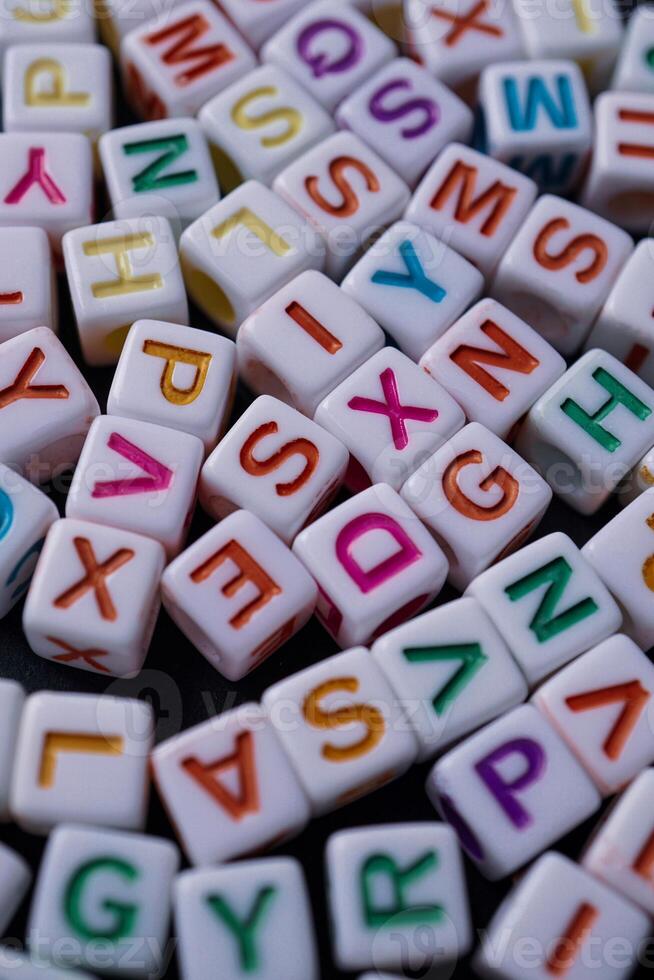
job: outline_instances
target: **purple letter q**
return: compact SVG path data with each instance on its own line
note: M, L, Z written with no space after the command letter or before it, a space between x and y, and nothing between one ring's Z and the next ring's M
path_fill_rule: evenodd
M297 49L301 58L310 68L317 79L328 74L342 73L355 66L360 60L363 54L363 40L354 28L345 22L337 20L324 19L307 26L300 34L297 41ZM340 58L332 62L329 61L329 56L326 52L312 54L311 49L314 39L325 32L338 31L344 35L348 43L346 50Z

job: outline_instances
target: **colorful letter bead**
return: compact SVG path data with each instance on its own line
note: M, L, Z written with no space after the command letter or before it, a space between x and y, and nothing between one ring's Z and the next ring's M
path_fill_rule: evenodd
M399 704L387 679L365 648L357 647L326 659L276 683L264 693L263 704L287 754L309 799L314 815L321 815L368 794L403 774L416 759L418 747L412 727Z
M284 403L270 396L260 396L243 414L219 444L204 465L201 476L200 499L205 510L218 521L240 507L257 515L288 544L305 525L312 522L334 497L344 477L349 458L348 452L344 445L327 431Z
M10 818L9 807L9 801L10 787L14 763L15 750L21 716L25 699L25 691L19 683L3 678L0 682L0 820L4 822Z
M224 331L235 337L239 325L277 290L306 269L322 269L325 258L325 246L317 232L276 194L256 181L247 181L194 222L182 235L180 244L185 283L191 297L209 318Z
M86 362L93 365L111 365L117 362L130 325L145 316L180 323L188 322L188 306L172 227L165 217L134 218L108 222L78 229L66 235L63 244L66 270L82 351Z
M0 343L40 326L47 326L56 332L58 327L56 285L49 242L43 229L35 227L0 227L0 252L3 261L0 270Z
M475 973L496 980L523 980L526 975L538 980L567 976L576 980L589 980L593 977L603 980L626 980L632 974L639 950L649 930L648 918L633 905L564 856L549 851L533 865L500 905L482 939L482 946L473 960Z
M629 19L611 83L611 89L633 93L641 92L654 94L654 56L651 52L654 48L654 20L650 6L644 5L635 9Z
M654 909L654 769L648 768L643 771L627 788L614 804L595 832L583 857L583 865L587 871L653 916Z
M274 190L305 217L325 240L327 249L326 273L339 282L361 252L377 232L399 218L409 201L409 189L402 179L354 133L340 132L328 138L304 154L280 173L273 183ZM341 11L350 10L343 5Z
M453 831L441 823L421 823L363 827L334 834L328 840L326 855L334 957L339 967L349 970L375 966L381 968L420 968L445 962L454 963L468 952L473 940L461 855Z
M569 537L561 532L555 532L523 548L477 577L465 593L476 599L496 626L530 684L534 685L571 660L617 631L622 623L621 612L600 578Z
M204 453L203 445L197 437L161 426L136 420L103 415L92 425L79 461L66 502L66 516L121 528L151 537L163 544L169 559L181 549L186 538L195 502L196 487Z
M150 704L140 700L105 696L42 691L27 698L20 723L10 798L11 814L20 826L31 833L47 834L58 823L72 822L141 830L145 822L149 793L148 757L153 744L154 718Z
M206 139L198 122L188 118L155 121L116 129L105 134L100 141L99 150L113 215L117 219L145 217L155 215L168 218L176 236L189 224L217 202L220 195L214 169Z
M384 345L384 333L365 311L341 289L319 272L310 271L302 274L277 292L244 322L238 332L236 341L240 376L255 393L272 395L292 405L311 418L323 398Z
M213 980L219 963L222 980L238 980L250 974L262 980L318 980L319 971L309 897L300 864L292 858L277 857L242 862L225 867L185 871L176 879L174 891L175 920L179 943L178 954L184 980Z
M100 829L66 826L57 829L49 838L36 887L27 929L28 945L58 965L98 967L115 975L155 979L162 976L167 962L167 946L172 886L179 864L179 854L174 844L162 838Z
M0 620L25 593L48 529L59 517L56 505L43 493L4 464L0 464Z
M654 441L654 391L612 355L600 350L586 352L531 408L517 439L517 449L541 471L552 487L571 507L583 514L594 514L609 497L620 481Z
M494 300L484 298L465 314L423 354L419 365L449 392L463 408L469 420L480 422L503 439L511 438L524 414L566 370L565 361L543 338L526 323Z
M10 45L46 42L58 43L62 42L91 43L95 38L94 9L78 0L69 0L38 6L31 5L22 0L6 0L0 31L0 60Z
M581 70L573 61L547 61L508 62L489 66L483 72L480 81L479 99L484 123L484 147L491 155L534 180L542 190L564 194L576 187L586 167L592 145L592 115L585 82Z
M611 795L620 790L644 768L654 762L654 667L644 653L626 636L618 634L606 640L557 673L533 694L533 703L556 729L588 772L603 795Z
M449 821L457 832L462 847L487 878L496 880L511 874L594 813L600 805L600 796L592 782L559 735L531 704L516 708L466 740L439 760L428 777L427 793L443 819Z
M311 577L283 543L254 514L241 510L231 515L204 535L167 567L162 580L163 602L170 616L198 649L221 674L231 680L238 680L251 671L292 636L307 622L315 607L317 590Z
M2 172L0 176L0 226L38 226L46 232L56 253L60 253L62 236L68 231L90 223L93 219L93 169L91 145L86 136L78 133L14 133L0 133L0 158L2 162Z
M165 563L165 553L162 545L151 539L122 530L69 519L56 521L49 532L28 595L23 614L23 626L28 643L34 652L49 660L110 676L135 677L145 660L160 607L159 583Z
M0 842L0 932L4 935L28 890L32 877L30 867L21 855Z
M262 62L276 64L296 77L305 90L331 112L342 100L396 54L396 47L390 39L360 12L351 6L340 3L335 11L333 0L320 0L307 6L267 41L261 51Z
M94 395L62 344L48 327L37 327L0 345L0 461L22 472L34 482L46 482L55 474L75 465L92 421L99 413L99 407Z
M536 197L537 187L532 180L503 164L469 147L454 143L445 148L430 168L411 200L405 214L407 220L420 226L437 238L441 239L479 268L486 278L490 277L507 248L514 239Z
M3 63L3 125L6 132L82 132L94 142L113 125L112 65L110 53L104 46L93 44L52 44L43 42L38 44L23 44L8 48Z
M255 56L217 6L205 0L190 0L132 30L123 38L120 48L120 58L126 95L134 110L144 119L193 116L207 100L254 68L256 64Z
M334 509L307 528L295 539L293 550L315 578L320 592L316 613L325 628L343 648L364 642L380 635L416 613L438 594L446 578L448 565L445 556L428 531L396 492L386 484L378 484L362 492Z
M418 360L432 342L441 336L481 293L483 288L483 277L478 270L447 245L415 224L401 221L394 224L366 251L343 281L342 288L361 304L379 323L409 357Z
M651 170L651 162L654 155L654 94L641 94L604 92L595 103L595 145L593 158L580 199L585 206L638 234L649 234L654 220L654 183Z
M503 639L479 603L472 598L462 598L430 611L382 636L372 646L372 656L387 676L419 739L421 761L437 754L454 742L526 700L528 690L524 678L513 660Z
M559 197L545 195L538 200L502 258L492 285L492 295L537 330L558 350L565 355L573 354L581 345L608 295L621 269L633 250L633 240L622 230L587 210Z
M317 408L315 420L341 440L372 483L387 483L397 491L422 462L465 424L464 412L443 387L432 379L404 354L394 348L386 347L369 359L324 399Z
M107 414L143 420L193 434L203 441L206 453L211 451L224 430L232 405L236 379L236 350L233 342L212 332L155 320L138 320L131 327L121 354L107 402Z
M443 84L434 78L426 69L407 57L389 62L339 105L336 116L339 126L353 131L374 149L396 172L400 173L409 185L414 187L438 153L451 141L466 143L471 136L473 121L472 111Z
M300 832L310 817L309 804L270 722L258 704L250 703L222 713L219 717L195 726L164 742L155 749L152 759L154 778L166 809L190 861L199 865L221 862L270 848Z
M479 423L470 423L425 461L402 487L402 496L432 532L449 558L449 582L462 591L478 575L491 565L522 545L538 524L551 500L552 492L531 466L505 443Z
M302 153L332 133L336 127L327 111L303 89L300 83L280 67L271 64L261 66L206 103L199 112L199 119L209 141L223 191L231 191L245 179L255 179L269 185L281 170ZM252 6L256 0L245 0Z

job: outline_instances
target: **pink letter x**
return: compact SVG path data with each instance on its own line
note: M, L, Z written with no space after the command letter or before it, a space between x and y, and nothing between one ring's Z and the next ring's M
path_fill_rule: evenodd
M405 406L400 403L396 378L392 369L388 368L379 375L385 402L381 402L373 399L356 396L349 401L348 405L352 410L374 413L388 416L394 443L396 449L404 450L410 441L404 419L426 422L434 422L438 417L438 411L414 406Z
M66 203L66 198L47 171L45 167L45 148L29 148L28 167L27 171L5 198L3 203L12 204L18 204L35 182L40 186L46 196L52 204L61 204Z

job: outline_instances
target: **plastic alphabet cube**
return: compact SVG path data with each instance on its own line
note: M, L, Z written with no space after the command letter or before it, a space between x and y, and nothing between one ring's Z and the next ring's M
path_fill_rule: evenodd
M461 591L481 572L524 544L540 521L552 498L552 491L531 466L504 442L479 423L469 423L421 465L402 487L402 496L434 535L449 560L449 582Z
M219 962L222 980L238 980L250 973L263 980L318 980L319 970L310 902L300 863L291 858L276 857L240 862L230 866L184 871L176 880L174 888L175 923L179 939L178 954L184 980L213 980Z
M403 180L371 149L355 133L341 132L328 138L304 154L280 173L273 183L274 190L306 218L325 240L327 250L326 273L339 282L356 259L379 231L400 218L409 201L409 189Z
M61 250L61 239L67 231L89 224L93 219L93 166L91 145L87 137L79 133L12 133L0 133L0 158L2 162L2 173L0 177L0 227L31 226L41 227L48 235L52 247L58 256Z
M109 48L114 57L118 59L122 40L129 32L160 15L166 14L170 17L179 0L125 0L103 0L102 4L94 9L98 28L102 42Z
M49 838L36 887L27 928L28 946L57 965L98 967L115 975L154 979L165 975L172 886L179 864L179 853L174 844L162 838L72 825L59 828Z
M3 63L3 126L6 132L82 132L94 142L113 125L113 104L111 55L104 46L93 44L54 44L42 42L38 44L23 44L8 48Z
M168 218L176 236L189 224L217 202L220 192L207 142L198 121L188 118L155 121L119 128L105 134L100 141L99 150L114 219L145 217L155 215Z
M543 191L565 194L576 187L586 167L591 150L593 121L586 85L581 70L573 61L547 61L507 62L490 66L483 71L480 81L479 97L484 126L484 147L490 155L533 179Z
M559 735L534 706L523 704L465 740L438 761L428 777L427 792L442 818L452 824L467 855L490 881L510 875L594 813L600 805L600 795L589 777Z
M14 763L15 750L20 722L25 699L25 692L22 686L15 681L3 678L0 684L0 820L4 822L10 819L9 806L9 795Z
M481 294L483 287L483 276L477 269L442 241L410 222L400 221L391 226L361 257L342 283L342 288L369 312L409 357L417 361L425 352Z
M360 493L332 510L299 534L292 549L309 570L318 584L319 596L316 614L325 628L342 648L365 643L414 615L439 593L447 576L448 564L445 556L428 531L398 494L387 484L378 484Z
M0 932L4 935L28 890L32 879L32 874L29 866L20 854L0 842Z
M516 447L546 478L555 492L580 513L593 514L605 503L620 481L654 441L654 390L611 355L601 350L593 350L583 355L531 408L517 439Z
M69 665L108 676L135 677L145 660L160 607L159 583L165 563L165 552L160 542L121 530L69 519L56 521L49 532L32 581L23 613L23 626L28 643L34 652L55 663Z
M312 522L335 496L344 477L349 458L347 448L329 432L286 404L270 396L259 396L241 416L204 464L201 475L200 498L203 508L218 521L240 507L257 515L288 544L304 526Z
M42 691L27 698L20 723L10 798L11 815L21 827L31 833L46 834L57 824L71 822L137 830L144 828L149 794L148 760L154 737L154 715L150 704L140 700L99 695Z
M547 681L533 696L533 703L556 729L591 776L603 795L611 795L622 789L644 768L654 762L654 667L644 653L626 636L617 634L595 647Z
M161 426L126 418L102 415L92 425L77 467L66 502L66 516L123 529L154 538L163 544L169 559L179 552L185 542L195 503L197 483L205 449L197 437Z
M0 618L7 614L26 592L33 571L47 532L59 515L56 505L42 492L7 466L0 464Z
M492 158L464 145L453 143L446 147L431 166L411 200L405 214L407 220L420 226L458 252L476 266L488 280L504 253L514 239L536 197L537 189L534 181Z
M375 321L343 290L321 273L308 270L277 292L242 324L236 339L239 373L244 382L256 393L274 395L312 418L322 399L384 345L384 334Z
M640 92L654 94L654 20L650 6L644 5L635 9L629 19L624 38L621 46L611 84L612 89L631 93Z
M562 354L571 355L581 346L625 263L633 251L633 241L626 232L586 209L554 195L544 195L537 201L501 259L492 284L492 295L537 330Z
M309 269L322 269L325 259L325 246L319 234L280 197L265 186L255 181L248 181L227 196L188 227L182 235L180 245L186 287L192 299L220 329L234 337L241 323L275 292L299 274Z
M186 3L176 4L174 10L147 22L126 34L120 45L120 58L125 92L132 107L144 120L194 116L206 101L253 69L256 64L256 57L238 32L216 6L208 0L191 0Z
M404 354L394 348L386 347L369 359L324 399L317 408L315 420L341 440L348 448L353 458L369 477L371 483L386 483L399 491L403 484L428 456L448 441L465 423L464 412L443 387L432 379Z
M310 801L313 815L322 815L369 793L403 774L416 759L418 750L416 737L386 677L365 648L357 647L328 658L276 683L264 693L262 703Z
M654 801L654 769L649 768L642 771L615 802L605 818L596 829L584 854L582 863L586 870L647 912L650 916L654 915L654 821L652 817Z
M226 712L161 743L154 751L152 761L154 778L163 802L189 859L195 865L214 864L270 848L295 835L303 829L310 817L309 803L270 723L260 705L248 703Z
M338 966L347 970L369 967L406 969L446 963L453 964L470 950L473 939L461 854L452 829L439 823L425 822L363 827L339 832L329 838L326 850L329 907L331 912L333 953Z
M561 532L555 532L523 548L474 579L466 594L478 601L497 628L530 684L534 685L579 655L613 634L620 628L622 617L619 608L600 578L569 537Z
M49 241L44 229L33 227L0 227L0 252L3 261L0 270L0 343L24 332L40 326L47 326L56 332L58 324L56 284Z
M565 360L529 325L492 299L483 299L454 323L452 327L423 354L419 365L449 392L461 406L470 421L480 422L503 439L511 439L524 414L566 370Z
M411 187L415 186L437 154L450 142L467 143L472 133L473 117L471 110L441 82L434 78L427 69L407 57L389 62L346 99L338 108L336 118L340 128L352 130L374 149Z
M654 218L654 181L651 170L651 161L654 154L654 94L605 92L595 102L595 144L592 162L582 191L581 202L587 207L639 235L650 234Z
M269 186L279 172L297 157L333 132L336 127L327 111L307 93L296 79L280 67L271 64L261 66L207 102L200 111L199 120L209 141L223 192L228 192L247 179L256 179ZM252 6L257 0L247 0Z
M0 344L0 461L21 472L35 482L45 482L76 463L91 423L99 413L99 406L94 395L63 345L48 327L38 327Z
M131 324L145 316L180 323L188 322L188 307L173 230L166 217L130 218L76 229L65 236L63 247L66 270L83 355L87 363L97 366L116 364Z
M262 62L275 64L292 74L307 92L331 112L357 87L396 55L396 47L388 37L359 11L350 5L339 4L335 10L332 0L318 0L303 9L265 43L261 52Z
M0 61L10 45L21 45L44 42L49 44L62 42L87 43L94 42L95 36L94 9L80 0L74 0L42 6L29 4L22 0L7 0L3 7L4 14L0 31Z
M107 414L143 420L191 434L202 440L206 453L212 450L225 428L231 410L236 382L236 350L233 342L212 332L160 321L147 319L137 321L131 327L121 354L107 401Z
M186 550L166 569L162 581L163 602L170 616L196 647L219 672L230 680L238 680L251 671L299 630L313 613L317 597L316 585L301 563L259 518L242 509L234 513L213 528Z

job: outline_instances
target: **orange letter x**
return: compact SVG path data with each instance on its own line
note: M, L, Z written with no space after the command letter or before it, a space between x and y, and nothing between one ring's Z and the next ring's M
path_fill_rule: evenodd
M478 20L487 9L489 0L479 0L467 13L461 16L448 11L432 7L431 11L432 15L452 23L452 28L444 39L444 43L450 47L455 46L468 30L475 30L496 37L503 37L503 31L499 26Z
M119 549L102 564L98 564L90 540L79 537L74 539L74 546L81 562L86 572L85 576L74 585L59 596L54 603L55 607L67 609L84 596L89 589L94 589L95 597L102 618L113 621L117 619L117 613L105 580L134 557L134 551L130 549Z

